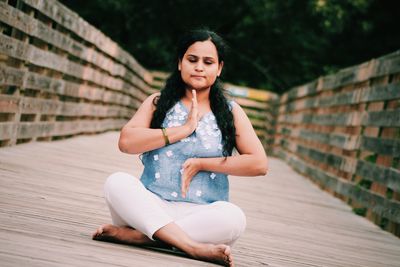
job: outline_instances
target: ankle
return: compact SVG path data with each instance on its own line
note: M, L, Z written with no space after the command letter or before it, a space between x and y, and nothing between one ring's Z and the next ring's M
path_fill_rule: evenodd
M195 257L196 258L201 252L205 248L206 244L199 243L195 242L192 243L188 245L188 250L186 252L193 257Z

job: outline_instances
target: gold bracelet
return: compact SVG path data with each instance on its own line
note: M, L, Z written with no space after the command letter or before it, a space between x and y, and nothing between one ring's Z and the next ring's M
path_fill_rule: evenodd
M167 133L165 128L161 128L163 135L165 143L165 145L169 145L170 143Z

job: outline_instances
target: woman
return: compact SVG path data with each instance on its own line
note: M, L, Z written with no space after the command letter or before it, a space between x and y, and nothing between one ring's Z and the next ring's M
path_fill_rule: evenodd
M110 176L105 183L105 198L111 213L113 225L102 225L93 235L93 239L139 245L157 246L166 243L185 252L193 258L217 263L228 266L234 266L230 247L245 229L246 219L240 208L228 202L228 182L227 175L248 176L266 175L267 169L267 158L261 143L257 137L248 118L240 106L232 101L228 102L222 93L222 87L219 79L224 63L224 45L222 39L214 33L206 30L196 30L188 33L179 43L176 69L169 78L163 90L148 97L143 103L133 117L123 128L120 135L119 147L122 152L133 154L143 153L142 158L144 169L140 181L131 175L119 172ZM240 155L232 155L232 151L235 146Z

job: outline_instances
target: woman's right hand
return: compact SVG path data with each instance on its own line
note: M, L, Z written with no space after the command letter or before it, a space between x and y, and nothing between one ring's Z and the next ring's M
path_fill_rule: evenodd
M192 90L192 102L190 112L189 112L187 120L185 124L189 129L190 130L190 134L194 132L197 127L197 125L199 120L198 103L197 101L196 90Z

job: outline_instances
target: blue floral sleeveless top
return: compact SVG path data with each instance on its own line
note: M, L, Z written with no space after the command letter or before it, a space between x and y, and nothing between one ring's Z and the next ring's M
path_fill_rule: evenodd
M222 153L223 149L221 132L217 124L214 114L210 111L201 118L195 131L189 136L175 143L142 154L142 162L144 165L144 169L141 180L145 187L165 200L174 201L183 201L197 203L209 203L222 200L229 201L229 182L226 174L206 171L200 171L193 177L185 198L182 197L181 190L181 176L183 172L183 164L188 158L223 157ZM186 122L189 111L180 100L168 112L161 126L166 128L180 126ZM232 110L232 100L229 104Z

